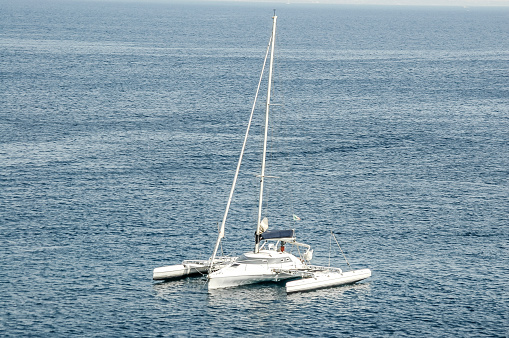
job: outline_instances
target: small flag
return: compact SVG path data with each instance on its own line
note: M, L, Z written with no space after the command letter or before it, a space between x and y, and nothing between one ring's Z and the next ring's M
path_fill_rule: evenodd
M301 219L301 218L294 214L293 216L293 220L296 221L300 221Z

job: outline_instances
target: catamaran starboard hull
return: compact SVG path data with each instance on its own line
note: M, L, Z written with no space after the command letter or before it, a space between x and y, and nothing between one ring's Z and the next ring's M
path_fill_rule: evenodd
M356 270L345 272L318 272L312 277L300 279L286 283L286 289L287 293L307 291L355 283L371 276L371 269L362 269L360 270Z

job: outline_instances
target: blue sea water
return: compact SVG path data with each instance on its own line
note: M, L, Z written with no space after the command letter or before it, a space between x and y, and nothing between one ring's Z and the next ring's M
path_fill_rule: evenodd
M335 6L228 3L147 3L139 2L0 0L0 336L86 336L306 336L343 337L415 336L508 337L509 329L509 8ZM338 250L330 246L329 230L334 230L352 266L372 269L373 277L357 285L286 295L283 286L259 285L208 293L205 279L195 278L163 283L151 281L152 268L189 259L210 257L229 191L269 37L273 7L279 14L274 103L269 172L279 178L269 181L266 210L271 228L295 228L299 240L315 247L314 263L347 268ZM255 128L234 200L223 246L226 254L237 255L252 248L256 213L260 131ZM293 223L293 213L303 219Z

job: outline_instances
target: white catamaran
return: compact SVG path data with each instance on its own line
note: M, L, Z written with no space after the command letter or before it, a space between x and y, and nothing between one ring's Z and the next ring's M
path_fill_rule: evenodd
M370 269L353 270L345 272L338 268L309 265L313 255L313 250L308 245L297 242L294 230L268 230L268 221L266 217L262 219L262 209L264 193L265 172L268 134L269 114L271 103L271 93L277 17L274 13L272 31L249 120L235 174L213 254L209 260L187 260L178 265L167 266L154 269L153 279L160 280L179 278L194 274L208 274L208 290L265 282L275 282L287 279L296 279L286 283L286 292L296 292L353 283L371 277ZM259 201L257 223L255 227L255 245L253 251L247 252L238 257L216 256L225 232L225 225L233 196L242 161L265 68L270 53L266 104L262 162L261 167ZM287 244L298 247L299 257L285 250Z

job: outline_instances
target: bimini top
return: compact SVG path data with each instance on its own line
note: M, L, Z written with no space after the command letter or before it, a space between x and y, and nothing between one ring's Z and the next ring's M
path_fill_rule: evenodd
M289 230L277 230L267 231L261 234L260 240L280 240L293 241L295 240L295 236L294 231L293 229Z

